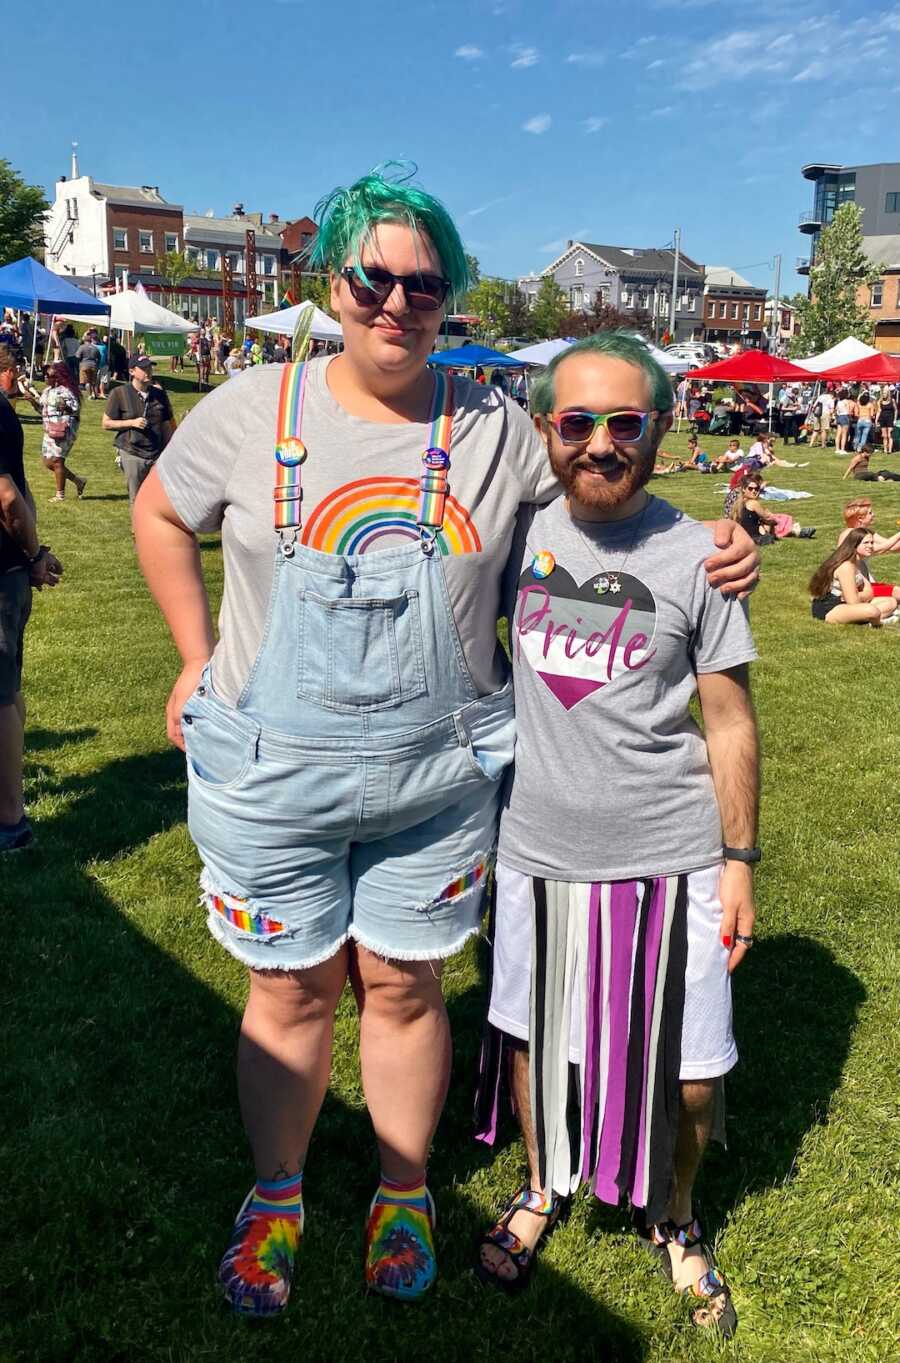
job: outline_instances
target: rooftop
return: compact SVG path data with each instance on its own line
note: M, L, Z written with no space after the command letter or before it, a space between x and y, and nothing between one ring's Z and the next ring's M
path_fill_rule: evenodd
M753 289L758 288L730 267L709 265L705 269L706 283L708 287L716 288L735 287Z
M91 180L91 191L114 202L138 206L180 209L181 205L170 203L161 196L158 186L147 185L139 187L111 185Z
M863 248L866 255L873 263L884 268L900 270L900 233L891 235L869 236L863 238Z
M258 246L276 250L280 249L282 245L281 236L269 230L272 224L261 226L254 216L231 216L223 218L203 215L184 214L185 233L195 242L208 241L213 242L224 239L239 241L242 245L247 230L254 230Z
M652 278L672 274L674 265L674 248L655 248L621 247L591 243L584 241L573 241L563 254L545 270L544 274L550 273L562 259L578 248L585 249L620 273L643 274ZM684 254L679 255L679 274L682 282L694 276L698 282L702 276L702 267Z

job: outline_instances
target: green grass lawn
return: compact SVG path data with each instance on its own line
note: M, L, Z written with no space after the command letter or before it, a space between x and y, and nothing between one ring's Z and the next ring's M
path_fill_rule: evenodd
M362 1294L362 1227L377 1168L359 1082L351 999L341 1005L332 1085L307 1164L307 1229L292 1306L284 1319L259 1329L229 1317L213 1292L214 1271L251 1173L236 1102L232 1062L245 987L242 969L208 938L197 900L197 859L186 832L183 761L165 741L163 708L178 659L135 566L124 487L96 403L88 403L71 464L90 478L85 501L48 506L53 481L39 464L39 426L26 418L26 456L43 535L66 564L65 585L37 597L27 639L27 793L39 846L0 865L6 1058L2 1080L5 1234L0 1260L0 1361L110 1363L251 1363L256 1360L648 1360L732 1358L754 1363L889 1363L900 1358L898 1144L898 855L900 746L897 697L900 629L831 628L811 621L804 583L838 534L841 504L860 484L840 483L845 460L814 450L810 469L779 471L772 481L815 494L791 509L820 532L814 542L789 541L764 551L764 576L751 608L762 661L754 669L765 756L758 945L736 978L736 1027L742 1062L727 1083L729 1150L713 1149L702 1175L701 1200L734 1289L741 1329L730 1347L701 1336L629 1236L625 1218L580 1200L541 1258L531 1293L515 1301L481 1288L470 1273L475 1237L518 1184L522 1152L509 1127L494 1154L471 1141L472 1094L483 1002L484 944L474 945L449 964L445 978L456 1046L451 1097L436 1140L430 1178L437 1197L441 1277L426 1303L408 1310ZM700 518L718 513L717 479L690 474L654 480L652 488ZM883 533L900 519L900 485L869 485ZM211 539L203 556L213 596L220 592L221 552ZM197 400L185 379L169 383L178 413ZM900 558L875 561L884 577L900 576ZM686 437L669 437L666 450L684 450Z

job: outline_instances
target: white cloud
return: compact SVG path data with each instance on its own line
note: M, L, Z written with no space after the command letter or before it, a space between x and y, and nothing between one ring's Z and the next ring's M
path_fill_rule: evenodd
M472 209L466 211L462 216L467 219L475 218L482 215L489 210L506 202L513 196L506 195L491 200Z
M542 114L533 117L522 124L522 130L529 133L537 135L545 133L550 128L552 121L550 114Z
M595 68L603 65L606 59L605 53L598 49L589 49L570 53L565 59L567 64L572 64L581 65L587 67Z
M454 56L466 61L476 61L481 59L484 55L483 50L476 46L472 45L462 45L455 50Z
M655 70L663 67L665 63L663 59L656 59L648 64L645 69L649 71Z
M603 116L593 116L584 120L584 127L586 132L590 134L599 132L609 124L610 118Z
M816 60L809 63L792 77L792 83L805 82L810 80L819 79L825 75L826 69L825 65L822 61Z
M515 55L511 63L511 69L525 69L534 66L539 60L540 55L538 49L534 47L522 47L516 46L512 50Z
M560 253L567 245L566 239L559 239L545 243L538 248L541 252L554 255Z
M675 111L673 106L666 105L651 110L649 116L654 118L659 117L667 117L673 114Z

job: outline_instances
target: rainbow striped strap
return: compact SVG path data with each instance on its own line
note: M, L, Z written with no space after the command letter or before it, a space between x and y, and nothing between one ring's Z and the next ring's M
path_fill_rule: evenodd
M302 524L301 505L302 501L301 468L307 457L307 450L300 437L308 366L302 363L291 363L284 366L280 390L277 419L275 454L276 464L276 482L274 490L274 524L285 545L285 552L293 552L293 543Z
M420 481L421 496L417 523L423 546L431 546L443 525L449 489L448 473L450 466L450 452L452 436L453 394L452 377L436 370L429 444L422 456L424 471Z

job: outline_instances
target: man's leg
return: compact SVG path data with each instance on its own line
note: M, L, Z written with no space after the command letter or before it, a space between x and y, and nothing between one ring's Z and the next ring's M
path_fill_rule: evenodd
M674 1164L674 1187L668 1210L669 1219L677 1226L688 1224L693 1220L693 1190L697 1174L711 1133L714 1114L716 1080L695 1080L681 1083L679 1121ZM674 1284L679 1290L693 1286L708 1269L700 1245L687 1249L670 1242L668 1247L673 1269Z
M24 724L24 703L19 692L13 702L0 707L0 825L15 826L24 816L23 792Z

